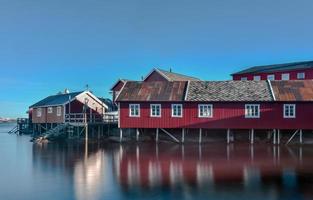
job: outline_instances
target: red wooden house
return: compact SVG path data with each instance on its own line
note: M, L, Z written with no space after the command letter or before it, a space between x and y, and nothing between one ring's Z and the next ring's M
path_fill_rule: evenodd
M255 81L262 80L298 80L313 79L313 61L307 61L305 62L300 62L290 63L280 64L261 66L251 67L241 71L232 74L233 80L257 80Z
M230 129L249 129L251 142L253 142L254 134L254 129L274 129L273 134L274 142L279 141L279 130L284 129L298 129L302 139L302 129L313 129L313 125L311 121L313 114L313 80L285 81L199 81L195 80L181 81L163 81L158 80L148 81L129 81L125 83L116 100L119 105L119 125L120 129L131 128L137 129L137 134L139 134L138 129L154 129L157 140L159 129L166 133L170 134L168 130L180 130L182 134L181 141L184 142L186 130L198 130L199 134L199 141L201 142L202 129L227 129L227 136L229 136Z

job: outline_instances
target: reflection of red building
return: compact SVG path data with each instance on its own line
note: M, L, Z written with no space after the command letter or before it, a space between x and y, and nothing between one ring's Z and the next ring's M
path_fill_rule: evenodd
M248 146L236 148L236 146L230 146L224 149L217 146L199 149L191 147L186 148L180 147L175 149L161 146L153 152L147 152L148 147L133 147L125 147L125 154L123 149L115 158L117 162L115 167L117 172L120 183L126 188L142 186L143 188L150 187L186 185L196 185L200 187L204 185L213 185L225 183L239 183L247 186L255 182L262 185L262 181L266 181L275 177L283 177L285 172L309 172L313 164L308 164L302 165L302 161L310 158L304 155L297 160L293 157L300 149L292 149L264 146L259 146L254 148ZM212 149L216 148L221 152L217 155Z

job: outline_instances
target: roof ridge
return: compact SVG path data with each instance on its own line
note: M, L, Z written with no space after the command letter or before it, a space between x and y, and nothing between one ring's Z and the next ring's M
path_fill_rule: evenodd
M187 75L180 73L166 70L159 68L155 68L158 70L162 72L170 73L176 75L182 76L187 78L191 78L201 80L198 78L193 76ZM167 75L165 74L164 74L165 76ZM170 79L169 76L168 79Z

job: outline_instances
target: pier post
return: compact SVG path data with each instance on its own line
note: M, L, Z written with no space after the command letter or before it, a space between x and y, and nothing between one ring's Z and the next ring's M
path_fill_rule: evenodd
M139 139L139 133L140 135L139 130L137 127L136 132L136 140L138 143Z
M254 129L251 129L251 134L250 138L251 140L251 144L254 144Z
M276 129L273 129L273 143L275 146L276 142Z
M185 129L183 127L182 132L182 143L184 143L185 139Z
M277 144L280 145L280 129L278 129L277 132Z
M303 132L301 128L300 130L299 137L299 141L301 145L303 142Z
M230 129L227 129L227 144L231 143L230 142Z
M155 141L158 142L159 140L159 128L157 128L156 131L156 136Z
M203 143L202 142L202 129L200 127L199 132L199 144Z
M121 127L120 129L120 142L122 142L123 135L123 131Z

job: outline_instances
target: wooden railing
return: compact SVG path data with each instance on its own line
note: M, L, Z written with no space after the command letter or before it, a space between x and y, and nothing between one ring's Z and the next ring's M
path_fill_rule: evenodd
M65 122L68 123L86 123L84 122L91 123L116 123L118 122L118 118L117 114L107 113L109 114L104 114L103 116L98 114L87 114L87 115L83 113L73 113L69 114L66 114L65 117ZM87 122L86 120L87 117Z

